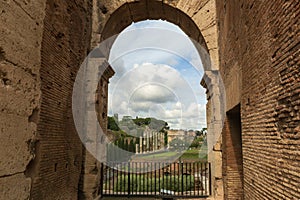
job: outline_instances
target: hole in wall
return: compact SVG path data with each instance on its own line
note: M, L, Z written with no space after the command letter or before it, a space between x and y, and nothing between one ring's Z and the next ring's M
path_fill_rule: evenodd
M32 140L27 141L28 147L28 148L30 152L33 157L30 161L26 167L24 174L27 177L35 177L37 175L38 171L38 166L40 155L39 146L40 148L40 142L38 140L34 139Z
M66 35L64 33L60 32L57 34L56 34L55 38L58 39L60 39L64 37Z
M76 156L74 160L74 164L73 162L74 166L79 166L79 162L80 164L79 160L79 156Z
M36 123L38 123L39 115L39 110L40 109L37 108L33 109L32 114L29 116L28 121L31 122L38 124Z
M250 6L250 9L252 9L254 5L254 4L253 2Z
M246 105L250 106L251 104L250 98L247 98L247 100Z
M57 169L58 163L55 163L54 166L54 172L57 172Z
M2 47L0 47L0 61L6 60L5 59L5 53Z
M0 69L0 78L6 77L7 76L7 72L3 71Z
M100 5L100 9L103 14L105 14L109 11L108 10L103 4L101 7Z
M8 78L4 78L2 79L5 86L6 85L10 85L11 83L11 82Z

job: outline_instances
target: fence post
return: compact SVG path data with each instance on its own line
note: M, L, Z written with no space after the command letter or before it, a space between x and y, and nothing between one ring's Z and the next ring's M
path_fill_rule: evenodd
M183 167L183 163L180 159L181 173L181 182L182 196L184 193L184 181L183 174L184 172Z
M104 177L104 168L103 170L104 166L102 162L100 166L100 194L102 198L103 195L103 191L104 187L103 189Z
M209 194L211 197L212 193L212 186L211 173L211 163L209 163Z
M154 166L155 164L154 169L155 176L154 181L154 190L156 196L156 191L157 187L156 184L157 180L156 169L156 163L155 161Z
M128 198L130 195L130 162L128 162Z

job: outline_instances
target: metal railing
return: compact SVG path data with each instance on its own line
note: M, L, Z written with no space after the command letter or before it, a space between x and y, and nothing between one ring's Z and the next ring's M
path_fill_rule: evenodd
M101 168L101 186L102 196L134 196L173 197L207 197L211 195L211 167L210 163L196 162L179 162L175 163L155 162L111 162L109 163L102 163Z

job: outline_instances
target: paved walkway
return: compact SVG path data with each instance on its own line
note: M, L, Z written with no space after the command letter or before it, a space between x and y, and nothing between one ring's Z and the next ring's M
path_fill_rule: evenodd
M127 199L134 200L162 200L162 198L140 198L136 197L134 198L130 198L122 197L124 198L118 197L105 197L101 199L106 200L129 200ZM209 198L187 198L187 200L201 200L199 199L208 200L213 200ZM181 200L184 200L184 198L181 198Z
M105 197L101 199L106 200L129 200L127 199L134 200L142 200L140 199L145 200L162 200L159 198L136 198L138 197L134 198L120 197Z

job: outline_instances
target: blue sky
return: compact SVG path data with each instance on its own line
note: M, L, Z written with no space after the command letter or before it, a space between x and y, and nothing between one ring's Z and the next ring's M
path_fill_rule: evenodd
M171 23L160 20L149 20L136 23L134 23L125 29L117 38L111 50L109 61L116 73L114 77L110 79L109 90L109 115L116 113L121 117L125 115L144 117L154 117L167 121L172 129L199 129L206 127L205 112L206 97L204 88L200 87L200 82L203 75L203 69L201 61L196 49L191 41L182 31L179 27Z

